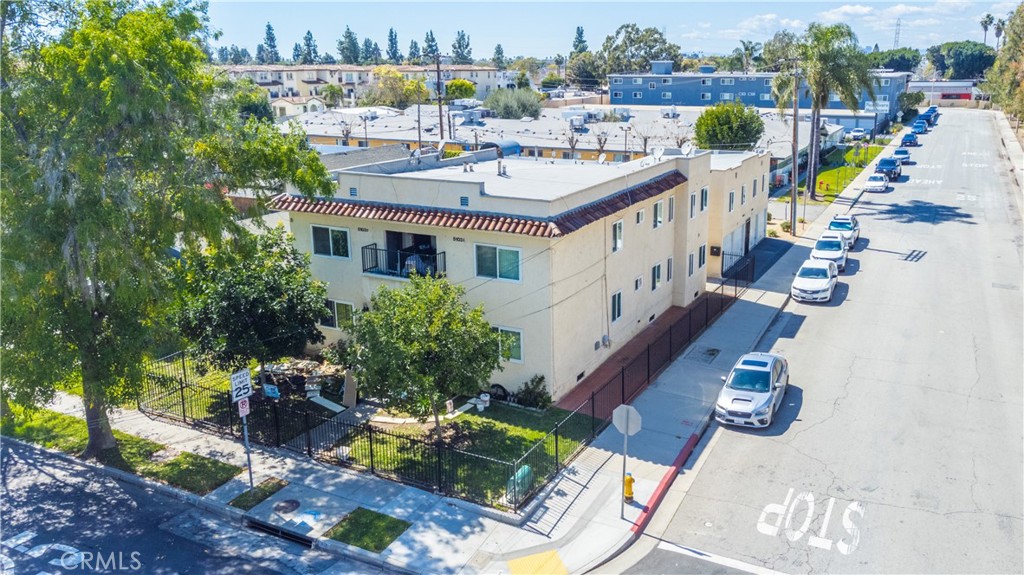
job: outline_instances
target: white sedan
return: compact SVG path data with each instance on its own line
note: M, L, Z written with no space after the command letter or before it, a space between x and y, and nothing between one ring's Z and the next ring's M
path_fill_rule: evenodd
M863 189L866 192L887 192L889 180L885 175L879 174L873 174L868 177Z
M719 423L758 428L770 426L780 407L789 381L788 362L780 355L754 352L744 355L737 362L727 377L723 377L725 384L720 391L715 407L715 418Z
M831 261L808 259L801 265L791 286L791 296L794 300L812 302L828 302L832 300L833 295L839 273L836 263Z

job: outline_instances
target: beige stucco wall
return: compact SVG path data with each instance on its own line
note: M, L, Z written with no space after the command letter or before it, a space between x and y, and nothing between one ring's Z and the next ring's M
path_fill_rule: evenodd
M722 246L722 254L726 253L725 242L726 236L745 225L747 220L751 220L751 248L761 237L765 224L764 220L769 198L767 190L770 157L767 153L755 156L747 157L739 166L722 170L711 170L711 183L709 205L709 245ZM708 276L716 278L721 277L722 257L709 255ZM729 192L735 193L734 210L729 212ZM746 192L744 201L744 187ZM756 184L756 196L754 192Z

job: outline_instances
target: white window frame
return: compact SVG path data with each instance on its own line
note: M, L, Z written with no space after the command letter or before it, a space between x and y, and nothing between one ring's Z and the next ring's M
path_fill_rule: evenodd
M668 199L668 211L667 218L669 222L674 222L675 202L675 197L671 195Z
M672 93L668 91L663 91L661 96L663 100L668 100L672 99Z
M763 101L771 101L771 94L769 93L763 93L761 94L760 95L760 100Z
M703 78L702 77L700 86L708 86L712 85L712 79L710 78Z
M652 81L648 83L648 86L650 90L655 90L657 87L657 83L653 81Z
M694 273L694 258L695 254L691 251L688 255L688 277L692 277Z
M700 100L703 101L710 101L711 99L711 93L707 92L702 92L700 95Z
M670 78L663 78L661 83L663 84L661 85L671 85L672 83L672 79Z
M636 212L635 220L637 225L638 225L642 224L645 220L645 211L642 207L640 210Z
M720 95L720 100L723 101L729 101L734 99L734 93L726 92L722 92Z
M653 292L657 290L660 286L662 282L662 268L660 262L651 267L651 291Z
M474 277L482 279L495 280L516 283L522 282L522 250L519 248L492 244L474 243ZM495 248L495 258L496 268L494 277L480 275L478 256L478 248ZM516 252L517 262L517 273L518 277L515 279L506 278L500 276L500 255L501 251L512 251Z
M348 228L318 225L310 225L311 254L318 257L324 257L345 260L352 260L351 236ZM328 232L329 243L332 253L328 254L320 253L316 252L315 232L313 231L317 228L326 229ZM342 231L345 235L345 242L348 255L337 255L333 254L334 243L330 239L332 231Z
M622 316L622 293L621 290L612 294L611 299L611 323L616 323Z
M891 83L891 79L887 78L881 78L879 81L879 85L882 86L889 86Z
M519 358L511 357L506 361L514 363L524 363L524 355L523 330L504 326L491 326L500 333L504 332L518 335L519 341ZM499 344L499 354L501 352Z
M643 83L643 78L636 77L638 78L633 78L633 79L632 83L635 85L642 85Z
M707 244L702 244L699 249L699 255L698 259L699 263L699 268L704 268L707 262Z
M721 78L720 81L720 85L735 85L735 79L733 78Z
M697 196L696 192L691 192L690 197L690 219L693 219L696 215L697 209Z
M708 207L709 201L709 188L706 186L701 189L701 193L700 210L701 212L705 211Z
M344 330L345 328L341 326L340 316L342 315L339 311L339 306L346 306L351 309L348 314L348 321L351 321L355 311L355 307L353 303L339 300L334 300L327 298L326 304L331 313L334 324L333 326L322 323L322 318L316 322L321 327L328 329L339 330Z
M664 222L664 204L662 200L660 200L654 203L652 214L652 229L656 229L662 226Z
M635 277L634 284L634 291L638 291L642 289L643 287L643 277L642 275Z
M643 97L643 92L641 91L634 91L631 96L635 99L642 99Z
M756 198L758 190L758 182L756 178L755 178L753 179L752 180L752 198Z
M622 92L620 91L613 91L612 93L612 97L615 98L622 98Z
M733 212L735 208L735 191L731 190L729 193L728 212Z
M622 250L624 246L624 225L623 220L618 220L612 224L612 254Z
M620 85L623 83L623 79L618 77L612 79L612 84L615 85Z
M667 257L666 278L666 283L672 282L674 271L674 257Z
M770 78L766 78L765 80L764 78L764 86L771 86L771 80Z

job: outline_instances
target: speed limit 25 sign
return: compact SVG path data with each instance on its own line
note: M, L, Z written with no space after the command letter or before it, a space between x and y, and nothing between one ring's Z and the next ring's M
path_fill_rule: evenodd
M231 374L230 378L231 388L231 397L233 403L245 398L252 396L254 392L251 379L250 373L248 369L243 369Z

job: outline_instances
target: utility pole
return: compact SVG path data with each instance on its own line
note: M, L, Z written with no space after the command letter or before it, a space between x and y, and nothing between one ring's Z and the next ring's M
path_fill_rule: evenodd
M797 216L797 190L799 178L798 157L799 148L798 143L799 87L800 78L798 65L794 61L793 86L793 126L792 149L792 176L791 185L790 218L791 227L790 232L791 236L796 236Z
M421 118L421 110L422 102L417 102L417 149L422 149L422 141Z
M442 102L440 59L440 54L438 53L435 60L436 66L436 88L438 108L440 133L440 139L444 140L445 136L444 127L444 118Z

